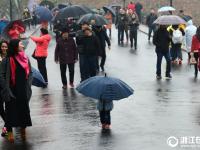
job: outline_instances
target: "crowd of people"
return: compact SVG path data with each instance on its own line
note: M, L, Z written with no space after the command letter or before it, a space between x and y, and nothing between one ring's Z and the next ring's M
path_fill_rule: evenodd
M30 113L29 102L31 95L31 81L32 75L30 62L24 51L23 43L20 40L20 33L23 29L17 25L13 25L14 31L10 30L11 40L8 42L2 40L0 44L0 91L1 95L0 108L0 114L5 123L5 124L2 130L2 137L7 135L9 142L14 142L12 127L21 127L21 136L24 141L26 138L26 127L32 126ZM72 89L74 86L75 63L79 61L81 82L82 82L91 77L96 76L99 71L105 71L106 53L106 45L110 50L111 46L111 32L113 19L110 13L106 12L105 17L109 21L109 25L104 26L96 25L95 20L91 20L91 22L83 22L80 29L76 33L72 35L69 26L61 27L58 21L54 27L56 35L56 44L54 56L55 63L59 63L62 85L62 89L67 89L69 85ZM161 80L162 76L161 71L162 58L165 57L167 63L165 75L167 79L171 79L171 65L175 63L182 64L182 46L184 37L185 35L186 46L189 56L188 63L194 56L196 63L194 63L195 69L195 77L197 77L198 69L200 70L200 63L199 59L200 47L200 27L195 27L190 19L186 25L173 25L169 26L165 25L155 25L154 22L158 17L154 9L153 8L145 20L149 30L147 39L150 43L153 31L153 43L156 47L155 51L157 55L156 78ZM125 34L127 45L130 41L130 48L137 50L137 41L138 29L141 22L141 11L143 7L140 3L134 4L130 2L126 9L121 8L116 16L115 25L118 31L118 45L123 46L125 42L124 35ZM38 69L48 86L48 79L46 63L46 59L48 56L48 47L51 40L51 36L48 31L48 23L40 28L40 36L30 36L31 40L35 42L36 47L32 56L36 59L38 65ZM113 101L99 100L97 109L98 108L103 129L109 129L111 122L110 112L113 108ZM31 17L26 8L24 15L25 19ZM67 67L69 71L69 83L66 75ZM25 23L30 27L29 26L29 22ZM109 35L107 34L107 30L109 31ZM12 32L17 30L19 32Z

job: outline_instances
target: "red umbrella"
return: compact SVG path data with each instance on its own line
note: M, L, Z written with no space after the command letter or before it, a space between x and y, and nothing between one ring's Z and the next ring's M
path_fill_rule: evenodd
M3 31L2 35L3 39L8 40L13 39L20 38L20 34L25 33L25 28L26 30L24 23L20 20L14 20L16 21L11 21L5 28Z

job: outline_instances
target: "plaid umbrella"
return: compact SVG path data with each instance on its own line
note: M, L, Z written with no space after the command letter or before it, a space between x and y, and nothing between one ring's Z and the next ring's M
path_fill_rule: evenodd
M173 25L186 24L186 21L181 18L181 17L174 15L163 15L165 16L161 16L157 18L154 22L154 24L165 25Z

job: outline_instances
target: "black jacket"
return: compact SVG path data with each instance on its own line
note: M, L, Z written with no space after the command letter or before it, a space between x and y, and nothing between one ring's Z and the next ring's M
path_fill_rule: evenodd
M156 52L168 52L169 50L169 45L171 40L170 35L166 28L159 28L155 33L153 39L153 43L156 47Z
M82 42L83 50L80 52L78 52L82 55L88 55L97 56L100 52L100 44L98 39L97 36L95 36L94 34L90 36L84 36L82 40L83 44Z
M95 29L93 30L98 38L99 40L101 49L105 49L106 45L106 42L109 47L111 44L110 40L106 32L106 29L102 28L101 28L99 32L98 29L93 28Z
M146 23L148 27L154 27L156 25L152 23L157 19L157 15L156 14L152 14L152 13L148 15L146 21Z
M4 59L3 59L2 63L0 65L0 79L1 99L4 101L9 101L12 99L10 98L15 98L14 92L11 90L10 85L11 72L10 67L9 58L7 57ZM26 86L24 90L26 91L26 97L27 101L29 101L31 97L32 93L31 84L32 86L32 76L31 65L29 61L30 72L28 78L26 82Z

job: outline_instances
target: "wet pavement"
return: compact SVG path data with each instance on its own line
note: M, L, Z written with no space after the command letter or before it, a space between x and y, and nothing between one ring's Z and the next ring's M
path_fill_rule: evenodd
M49 86L45 89L33 87L33 95L30 103L33 126L27 129L27 140L25 143L21 142L17 130L15 137L15 144L8 143L5 139L1 138L0 146L0 150L53 150L57 149L62 150L168 150L173 149L177 150L182 149L195 150L199 147L191 148L182 148L180 144L176 148L171 148L167 143L167 139L171 136L178 138L192 136L200 136L200 103L199 99L200 83L200 79L194 79L194 69L187 65L186 55L184 52L184 61L182 66L173 66L172 71L173 80L167 80L164 78L165 70L165 60L163 60L163 79L158 81L155 75L156 56L153 45L147 41L147 36L140 32L138 36L138 51L132 50L127 46L121 47L117 45L117 32L113 29L112 42L112 46L111 50L107 50L107 58L105 70L108 76L116 77L121 79L130 85L135 91L134 95L124 100L114 102L114 108L112 112L112 129L106 132L101 130L98 112L96 109L96 101L81 95L74 89L63 90L60 77L59 65L54 63L54 54L55 40L51 42L49 50L49 56L47 60L47 64L49 81ZM33 66L37 66L35 60L30 57L34 49L34 45L31 41L26 51L30 58ZM78 85L80 81L79 67L76 63L75 74L75 85ZM1 121L0 125L3 125Z

